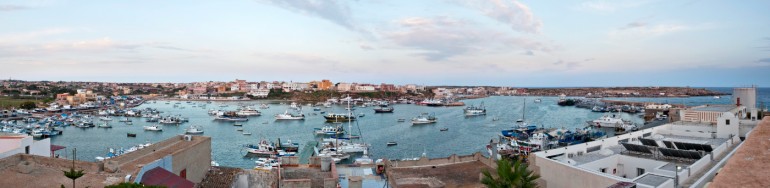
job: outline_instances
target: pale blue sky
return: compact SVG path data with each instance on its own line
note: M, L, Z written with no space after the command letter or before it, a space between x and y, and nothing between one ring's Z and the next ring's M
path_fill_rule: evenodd
M244 79L253 81L268 80L305 81L327 79L337 82L354 82L443 85L553 86L646 86L650 85L709 86L770 85L770 1L675 1L653 0L589 1L435 0L413 1L402 0L312 1L291 0L165 1L148 0L128 1L0 0L0 76L29 80L72 80L136 82L183 82Z

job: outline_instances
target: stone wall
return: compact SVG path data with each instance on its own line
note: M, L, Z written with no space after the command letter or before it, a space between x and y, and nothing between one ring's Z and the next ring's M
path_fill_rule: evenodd
M205 139L188 148L172 154L172 159L173 173L179 176L182 170L186 170L186 179L195 183L201 182L211 166L211 137L193 136L191 142L195 142L199 139Z
M311 183L311 179L292 179L288 180L282 180L280 186L282 188L310 188L312 184Z
M13 160L17 163L21 161L27 161L44 166L53 167L58 167L64 169L69 169L73 164L72 160L39 156L22 154L18 154L7 158L18 158L18 160ZM75 169L81 169L87 172L93 173L97 172L101 172L100 163L89 162L83 161L75 161Z

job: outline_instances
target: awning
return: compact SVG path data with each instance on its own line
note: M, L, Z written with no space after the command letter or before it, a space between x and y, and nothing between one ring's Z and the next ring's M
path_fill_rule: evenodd
M66 148L65 146L53 145L54 144L50 145L50 151L52 152Z
M192 188L195 184L192 182L174 174L160 167L156 167L144 173L141 180L141 184L147 185L164 186L170 188Z

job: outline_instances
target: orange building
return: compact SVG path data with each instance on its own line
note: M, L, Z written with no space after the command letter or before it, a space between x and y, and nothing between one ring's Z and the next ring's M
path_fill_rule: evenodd
M318 85L318 89L323 90L330 90L334 84L329 80L325 79L321 81Z

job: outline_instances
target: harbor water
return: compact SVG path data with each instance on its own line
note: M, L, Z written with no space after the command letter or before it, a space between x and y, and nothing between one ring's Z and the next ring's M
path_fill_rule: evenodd
M353 134L361 133L362 138L352 142L365 142L371 144L369 155L373 158L401 159L418 157L424 153L429 157L446 157L452 154L465 155L477 152L486 152L485 146L490 140L497 137L502 129L511 128L523 115L528 123L547 128L561 128L572 129L585 127L587 121L602 117L603 113L592 112L588 109L557 106L558 97L544 97L495 96L464 101L466 105L480 105L482 101L487 110L487 116L466 117L463 113L463 107L431 107L408 104L393 104L394 113L374 113L373 107L356 107L353 113L365 115L352 123ZM322 138L313 133L314 128L320 128L326 124L322 113L303 103L303 111L306 116L306 120L275 120L274 115L289 110L289 104L280 104L276 101L216 102L209 103L198 101L188 103L183 101L174 108L175 102L156 101L140 105L137 109L152 108L162 111L162 116L177 115L189 118L189 122L179 125L162 125L163 132L144 131L142 127L157 124L145 122L145 118L129 117L133 122L132 126L118 121L124 117L114 117L110 123L114 128L92 128L84 129L71 126L64 128L64 134L52 138L52 144L66 146L68 151L76 147L78 151L78 160L94 161L96 156L105 156L110 148L128 148L139 144L159 142L175 135L183 134L186 128L192 125L202 127L206 136L212 137L212 159L224 166L244 168L253 168L255 159L246 157L246 151L242 149L244 144L255 144L261 139L299 142L302 149L307 141L318 141ZM256 108L263 103L270 103L269 109L260 109L262 116L253 116L240 127L231 122L214 121L212 116L207 115L210 109L221 110L235 110L240 106L251 106ZM718 99L711 97L665 98L614 98L613 100L643 101L681 103L681 101L688 105L713 104L729 104L731 99L727 96ZM433 113L438 119L437 124L413 125L408 121L422 113ZM328 113L346 113L345 105L334 105L330 108L320 108ZM636 114L620 113L621 117L642 125L642 119ZM759 95L757 100L768 102L767 96ZM386 142L398 142L396 146L387 146ZM253 135L244 135L237 129L241 129ZM136 133L136 137L127 137L126 133ZM538 98L542 100L539 104L533 101ZM344 127L348 132L348 124L344 123ZM448 132L439 130L448 127ZM101 123L101 120L95 119L95 123ZM66 157L70 157L71 153L65 155L60 153ZM406 122L397 122L403 118ZM205 104L205 109L199 106Z

